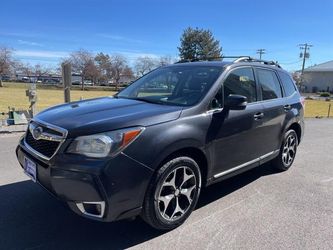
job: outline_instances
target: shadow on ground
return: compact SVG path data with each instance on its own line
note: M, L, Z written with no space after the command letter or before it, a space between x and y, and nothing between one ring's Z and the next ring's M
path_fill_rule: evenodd
M111 223L104 223L91 221L80 217L70 211L55 199L45 192L42 188L30 181L21 182L0 186L0 249L114 249L124 249L144 242L164 234L151 228L140 219L133 221L123 221ZM197 207L198 209L239 189L254 181L262 176L275 173L269 166L265 166L260 168L254 169L245 173L207 188L203 191Z

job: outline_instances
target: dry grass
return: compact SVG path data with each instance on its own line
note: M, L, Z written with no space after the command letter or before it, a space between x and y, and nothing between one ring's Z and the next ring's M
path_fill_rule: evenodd
M8 106L14 107L17 109L28 109L29 106L28 97L25 96L27 85L23 84L6 84L6 86L0 89L0 112L4 112L8 111ZM64 98L62 90L52 89L37 89L38 96L37 109L40 111L46 108L54 105L63 103ZM306 100L305 109L305 117L327 117L329 104L332 104L330 116L333 117L333 105L333 101ZM71 101L79 100L81 98L85 99L104 96L110 96L116 93L112 91L91 91L71 90Z
M18 110L19 109L28 109L30 104L27 97L25 92L27 88L20 86L14 86L8 87L8 84L6 87L0 88L0 112L4 112L8 111L8 106L13 107ZM37 106L37 110L40 111L46 108L54 105L63 103L64 99L64 94L62 90L50 89L37 89L38 97ZM97 97L106 96L110 96L115 94L115 92L109 91L91 91L71 90L71 101L81 100L79 98L87 99Z
M331 104L330 118L331 117L333 117L333 101L315 100L306 100L305 103L305 117L327 117L328 113L329 105Z

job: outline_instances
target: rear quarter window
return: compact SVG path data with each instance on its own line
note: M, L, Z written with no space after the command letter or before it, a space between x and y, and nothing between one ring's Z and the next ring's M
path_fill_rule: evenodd
M290 75L284 72L278 72L279 75L285 92L286 96L290 96L296 92L297 90L293 81Z

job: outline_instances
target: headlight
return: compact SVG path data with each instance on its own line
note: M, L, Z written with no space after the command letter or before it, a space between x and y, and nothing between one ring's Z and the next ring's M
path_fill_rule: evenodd
M123 150L132 142L137 138L144 129L143 127L137 127L135 128L123 129L109 132L105 133L91 135L78 137L71 143L67 150L68 153L81 154L90 157L100 158L110 156L114 156Z

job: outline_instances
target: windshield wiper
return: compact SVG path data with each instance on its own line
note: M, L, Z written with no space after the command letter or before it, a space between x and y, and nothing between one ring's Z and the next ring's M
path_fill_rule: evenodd
M118 96L118 95L113 97L118 98L122 98L127 99L140 101L154 104L160 104L164 105L167 104L167 103L160 100L153 100L140 97L132 97Z
M149 103L158 104L166 104L165 102L158 100L154 100L138 97L130 97L132 98L127 98L129 99L138 100L136 101L141 101Z

